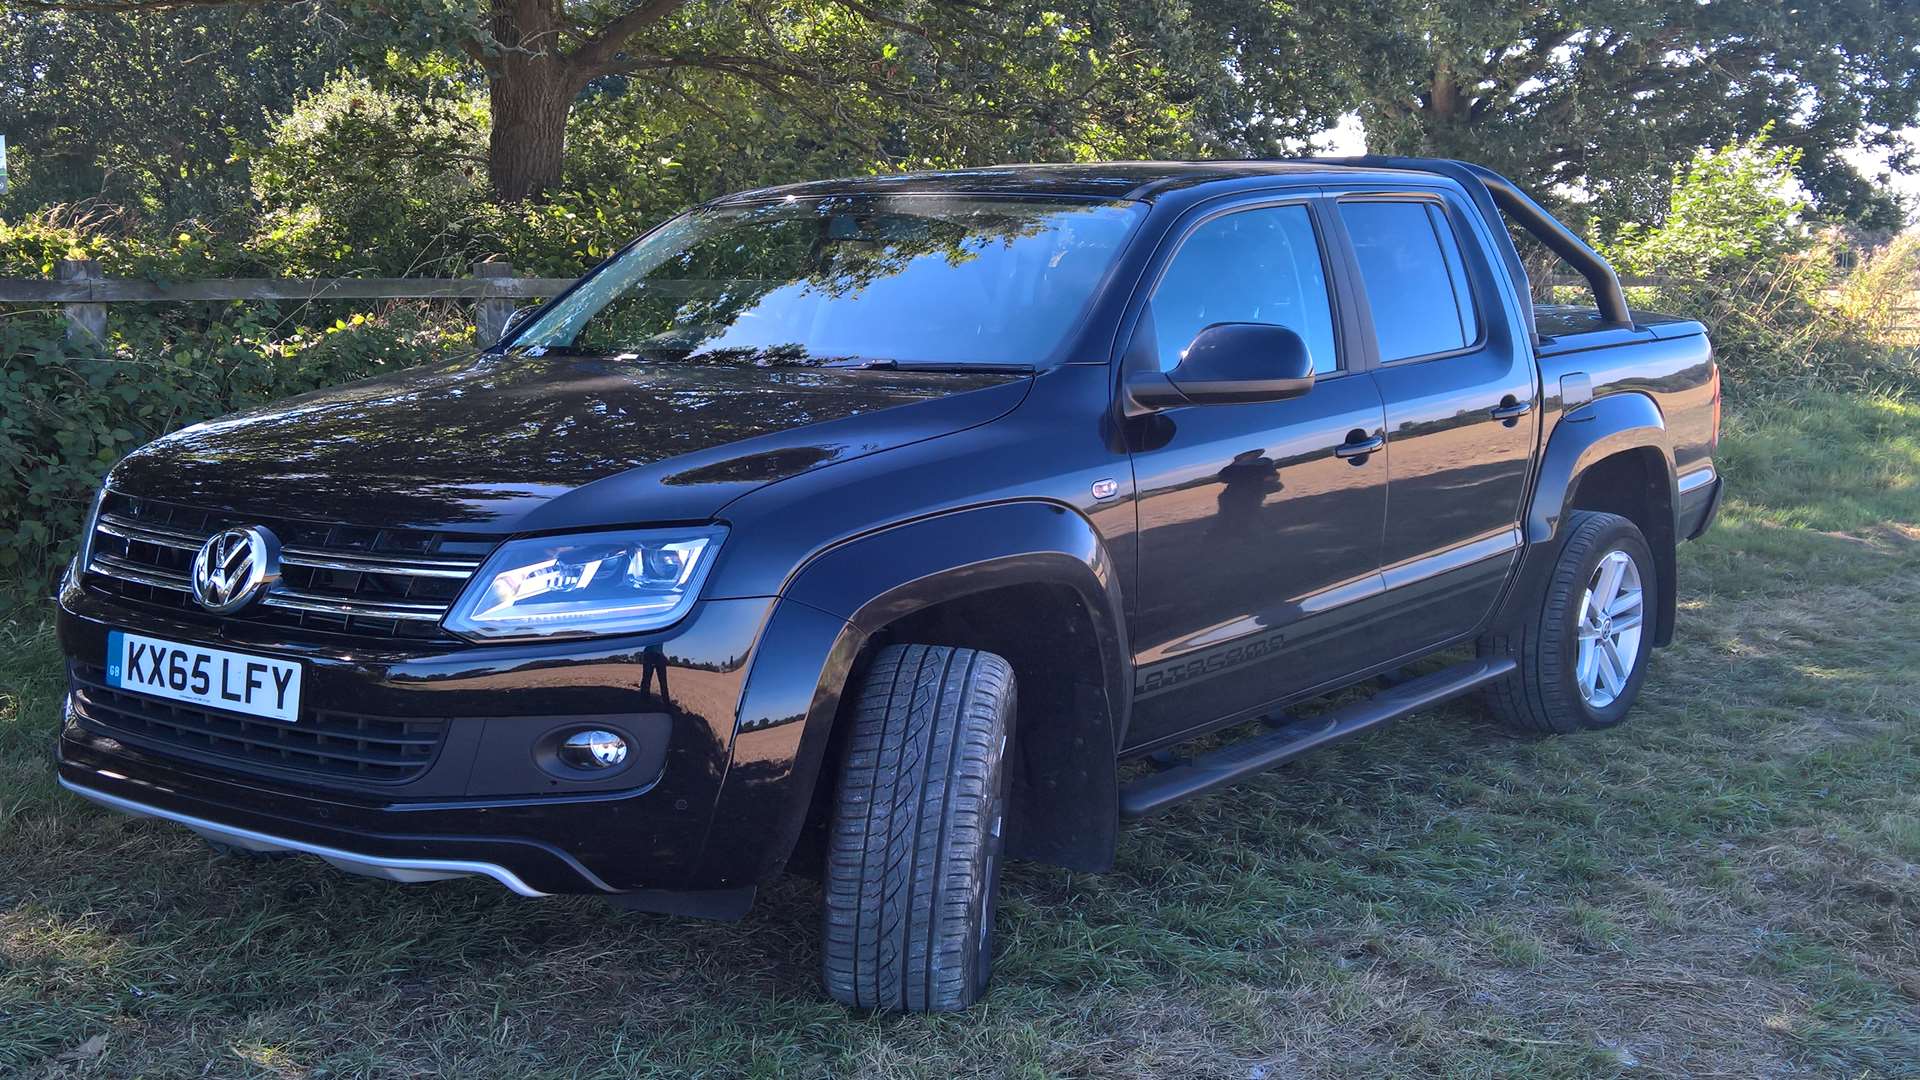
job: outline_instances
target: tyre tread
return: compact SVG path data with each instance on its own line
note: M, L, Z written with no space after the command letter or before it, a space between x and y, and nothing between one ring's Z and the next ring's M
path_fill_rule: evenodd
M1515 673L1484 688L1481 697L1490 715L1515 733L1534 735L1574 733L1592 726L1581 703L1571 699L1566 687L1566 650L1553 648L1555 628L1564 624L1571 607L1581 602L1586 582L1583 575L1587 554L1609 534L1625 530L1640 539L1638 530L1628 519L1611 513L1577 510L1569 514L1563 527L1563 538L1538 603L1529 615L1487 632L1477 644L1481 656L1512 656L1517 664Z
M974 967L987 959L970 955L977 944L976 883L999 793L1003 739L1012 714L1013 676L1005 660L988 652L943 646L895 645L877 653L849 714L852 721L829 844L825 881L823 971L828 991L836 999L856 1007L924 1012L964 1008L977 995Z

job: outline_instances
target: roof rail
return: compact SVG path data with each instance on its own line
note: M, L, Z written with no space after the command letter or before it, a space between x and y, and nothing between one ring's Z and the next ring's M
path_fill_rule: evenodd
M1584 277L1594 293L1600 315L1607 324L1631 327L1633 320L1616 273L1603 257L1506 177L1473 163L1449 159L1368 155L1355 157L1314 159L1339 164L1395 170L1423 171L1443 176L1462 184L1491 222L1497 220L1500 211L1534 236ZM1531 298L1529 277L1510 243L1499 247L1530 310ZM1528 326L1533 325L1529 309Z

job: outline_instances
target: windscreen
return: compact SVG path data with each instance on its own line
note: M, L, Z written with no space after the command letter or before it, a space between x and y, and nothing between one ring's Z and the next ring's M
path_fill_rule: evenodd
M652 359L766 366L885 365L947 367L1050 364L1077 323L1144 210L1138 205L957 196L844 196L695 210L655 230L535 320L511 347L529 353L633 354Z

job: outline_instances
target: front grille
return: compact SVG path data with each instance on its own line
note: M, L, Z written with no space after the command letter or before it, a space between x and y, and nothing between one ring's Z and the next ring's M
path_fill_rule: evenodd
M272 531L282 544L281 578L259 602L226 617L327 634L418 641L446 640L439 621L495 541L491 538L433 531L370 528L211 513L169 503L110 493L101 507L88 569L108 589L133 602L167 608L191 617L214 619L191 599L189 584L192 560L207 536L236 525L261 525Z
M306 709L296 723L256 718L122 691L106 685L101 668L76 664L71 668L73 712L83 725L104 734L227 761L366 782L403 782L420 776L433 761L446 735L446 719L403 719Z

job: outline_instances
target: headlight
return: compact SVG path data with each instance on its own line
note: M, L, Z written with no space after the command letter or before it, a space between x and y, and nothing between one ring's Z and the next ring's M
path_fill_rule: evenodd
M608 532L522 539L503 544L481 567L443 621L451 633L477 639L540 638L628 633L661 628L679 620L695 601L726 530L716 527L686 529Z

